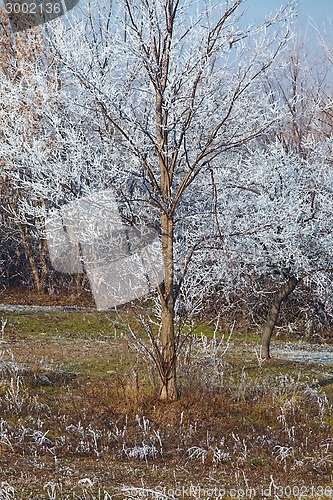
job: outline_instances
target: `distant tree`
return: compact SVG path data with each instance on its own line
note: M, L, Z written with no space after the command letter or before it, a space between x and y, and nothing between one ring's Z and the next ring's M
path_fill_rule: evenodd
M282 303L295 289L302 280L313 287L326 305L331 308L331 296L333 261L333 177L330 143L324 144L313 143L311 151L306 160L294 153L287 154L283 144L277 143L263 148L259 146L249 149L229 163L229 168L223 171L222 177L216 178L218 197L218 209L220 224L226 238L228 255L236 281L266 279L275 282L275 291L262 332L262 358L270 358L270 340L277 321Z
M320 47L322 51L322 55L320 63L322 73L327 73L327 83L325 90L324 97L320 103L320 109L322 117L322 128L325 130L327 139L331 137L333 121L333 86L332 82L333 62L333 44L332 40L333 30L332 20L327 20L327 22L321 26L316 26L317 35Z
M325 63L326 58L319 46L310 45L297 31L294 37L284 54L283 63L274 70L274 76L267 77L267 92L279 107L284 107L285 112L274 128L270 132L268 140L274 142L277 137L288 153L296 153L304 157L311 152L311 145L314 140L326 139L328 131L327 114L328 96L332 85L329 74L329 69Z
M0 12L0 160L1 207L5 218L12 220L18 229L15 234L16 241L12 241L14 233L2 232L2 244L3 248L9 247L8 259L12 252L11 246L15 244L24 251L32 276L32 281L37 291L42 291L47 270L46 253L42 239L35 237L38 229L34 227L34 220L20 210L21 199L28 195L27 191L18 187L17 181L23 174L29 177L29 160L24 164L16 160L19 150L23 151L26 144L32 144L38 136L41 118L43 114L41 104L45 103L45 99L37 89L36 80L36 67L41 73L49 62L43 46L43 38L38 28L25 33L13 35L7 18L2 8ZM8 262L3 264L8 269ZM4 243L8 239L9 244Z

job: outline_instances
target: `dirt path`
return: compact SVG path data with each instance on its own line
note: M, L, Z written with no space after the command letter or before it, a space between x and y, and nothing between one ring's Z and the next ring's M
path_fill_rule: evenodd
M6 304L0 304L0 312L19 313L17 314L48 313L66 312L77 311L85 311L85 312L89 311L93 312L96 311L96 308L90 307L66 306L50 306L28 305Z
M327 365L329 364L333 364L333 346L326 344L322 345L316 344L306 344L301 342L298 344L288 345L280 345L276 348L272 347L272 355L281 358L300 362L319 363Z

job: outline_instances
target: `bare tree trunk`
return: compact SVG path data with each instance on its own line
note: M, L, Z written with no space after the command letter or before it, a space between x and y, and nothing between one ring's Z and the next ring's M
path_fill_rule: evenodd
M42 292L44 288L44 282L40 275L38 267L34 254L31 240L28 229L21 221L17 213L15 203L13 199L11 191L8 185L5 185L8 201L8 203L11 208L12 214L16 225L17 225L22 242L24 247L25 253L30 265L35 287L38 293Z
M261 339L262 354L261 354L264 359L270 358L270 340L278 318L282 302L287 296L293 292L299 281L299 280L292 276L288 280L282 290L276 294L265 324L263 328Z
M40 255L39 253L40 261L41 265L40 280L42 284L42 289L46 289L46 280L48 272L47 254L48 250L47 243L45 239L41 237L40 238L38 244Z
M28 259L30 265L35 287L37 292L39 293L43 292L44 284L43 280L40 275L37 263L35 259L34 252L33 254L32 243L28 231L23 225L17 217L15 221L18 227L21 238L25 251L26 256Z
M160 399L167 400L176 400L179 396L177 387L176 370L176 349L174 329L174 277L173 254L173 220L169 218L166 214L162 213L161 216L162 242L162 248L164 267L164 280L162 288L163 295L162 300L162 371L163 377L161 381Z
M162 51L156 62L160 65L161 77L152 76L156 83L156 135L160 176L160 189L163 201L160 218L161 224L161 231L162 253L164 268L164 277L163 284L160 289L162 306L162 340L161 367L162 381L160 395L160 399L167 400L176 400L179 395L177 386L176 369L176 361L177 357L174 324L175 308L174 285L174 250L173 246L174 236L174 208L170 209L170 202L172 198L171 189L173 175L168 152L168 117L167 106L164 106L164 92L168 81L171 45L175 13L173 2L167 2L166 6L167 26L167 32Z

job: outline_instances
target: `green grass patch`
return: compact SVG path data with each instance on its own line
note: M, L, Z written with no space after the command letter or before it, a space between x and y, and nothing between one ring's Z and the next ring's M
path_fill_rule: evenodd
M36 339L40 339L45 338L46 334L49 338L82 338L87 337L91 338L108 337L116 336L121 334L123 329L113 313L91 312L60 312L58 313L45 313L23 314L21 315L5 314L8 319L8 324L6 328L6 334L10 336L32 337Z

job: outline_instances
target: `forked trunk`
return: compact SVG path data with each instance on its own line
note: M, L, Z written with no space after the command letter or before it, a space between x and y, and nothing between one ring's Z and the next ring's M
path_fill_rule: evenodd
M261 356L265 359L270 358L270 340L278 318L282 302L287 296L293 292L299 281L299 280L292 276L288 280L288 281L282 289L282 290L275 295L273 303L270 310L265 324L263 328L261 339L261 343L262 351Z

